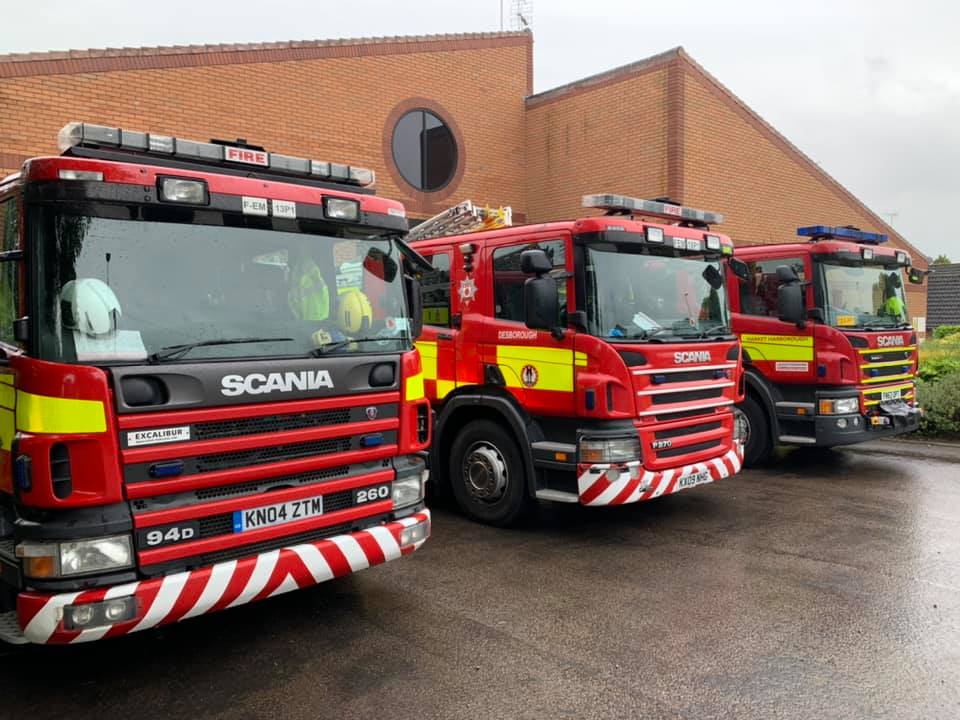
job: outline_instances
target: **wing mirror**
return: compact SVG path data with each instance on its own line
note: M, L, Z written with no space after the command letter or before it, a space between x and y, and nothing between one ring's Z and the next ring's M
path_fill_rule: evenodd
M730 258L727 262L728 266L736 277L743 281L748 281L750 278L749 267L745 262L737 258Z

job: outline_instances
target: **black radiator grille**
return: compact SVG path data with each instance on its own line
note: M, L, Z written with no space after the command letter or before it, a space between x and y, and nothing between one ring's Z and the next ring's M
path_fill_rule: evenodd
M664 383L675 383L697 381L711 380L716 379L716 370L691 370L682 372L670 373L665 373L661 376L664 378Z
M912 369L912 365L908 362L905 362L901 365L887 367L866 369L864 373L870 377L883 377L904 375L910 373Z
M871 363L905 361L912 362L913 350L905 350L903 351L868 353L862 354L862 359L866 362Z
M717 387L700 390L684 391L679 391L672 393L666 393L652 396L652 402L654 405L667 404L716 398L722 395L723 387Z
M657 451L658 458L664 458L675 457L694 453L710 449L721 445L722 439L714 439L699 443L682 447L673 448Z
M655 439L667 439L689 435L702 432L720 429L722 425L720 421L706 423L658 431L654 435Z
M292 444L200 456L196 459L196 471L200 473L306 457L331 454L351 450L351 439L347 437Z
M244 435L272 433L349 423L351 416L350 407L329 410L294 414L235 419L193 424L193 432L197 440L207 440Z

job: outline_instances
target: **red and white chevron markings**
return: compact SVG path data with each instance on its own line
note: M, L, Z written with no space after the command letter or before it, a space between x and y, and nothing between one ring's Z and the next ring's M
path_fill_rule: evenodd
M620 465L598 464L587 467L578 477L578 487L580 503L589 506L620 505L648 500L728 477L740 471L742 463L743 449L741 443L734 443L734 448L722 457L686 466L678 470L672 469L659 472L644 471L640 460Z
M200 569L122 585L52 595L24 591L18 597L17 612L26 642L45 644L81 643L122 635L252 602L316 584L401 557L420 547L429 535L430 511L425 509L406 518L364 530L267 552L248 558L220 563ZM96 602L135 595L139 609L138 616L133 621L81 630L65 630L62 620L64 606ZM424 538L405 547L400 546L402 530L418 523L426 523Z

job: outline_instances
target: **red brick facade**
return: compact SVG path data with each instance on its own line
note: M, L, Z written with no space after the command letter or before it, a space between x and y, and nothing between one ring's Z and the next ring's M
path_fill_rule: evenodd
M910 250L917 265L926 268L926 258L679 49L532 96L532 36L527 33L478 34L244 45L130 49L0 56L0 175L14 171L27 156L55 153L56 131L69 120L85 120L200 139L243 137L278 152L372 167L377 171L379 193L405 202L412 217L425 217L467 197L477 203L512 205L517 220L541 221L578 215L581 194L613 191L643 197L667 196L685 204L725 213L725 230L739 243L792 242L795 228L806 224L849 224L890 234L894 245ZM455 177L438 193L423 193L405 182L392 162L390 139L393 125L405 109L427 107L447 122L457 140L459 163ZM915 315L926 315L926 290L911 288L911 308Z

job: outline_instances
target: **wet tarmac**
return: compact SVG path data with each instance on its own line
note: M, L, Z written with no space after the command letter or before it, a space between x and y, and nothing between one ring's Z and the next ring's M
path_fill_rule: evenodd
M871 454L845 450L786 453L777 466L652 502L618 509L551 507L522 529L507 531L478 526L447 510L435 510L434 538L415 556L302 592L124 639L74 648L0 648L0 718L45 718L431 718L960 718L960 464L916 454Z

